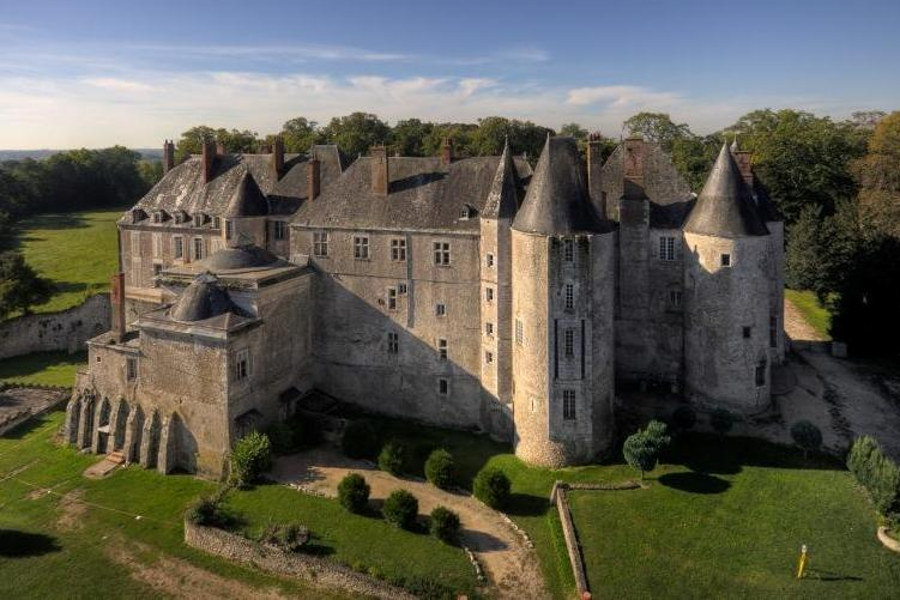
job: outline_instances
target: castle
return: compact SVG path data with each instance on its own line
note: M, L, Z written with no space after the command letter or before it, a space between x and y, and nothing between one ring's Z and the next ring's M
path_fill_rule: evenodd
M67 441L95 452L121 452L125 460L170 473L175 468L217 477L226 470L228 450L241 435L289 417L313 388L371 411L448 426L476 429L512 442L519 457L536 465L557 466L587 462L611 450L617 384L662 385L697 405L746 414L762 411L770 404L771 366L783 361L783 226L750 167L750 154L724 145L700 194L693 194L659 146L639 139L625 139L603 163L598 138L589 138L584 159L572 138L548 138L534 170L507 146L500 157L454 158L452 140L446 140L439 157L396 157L380 146L345 167L336 146L315 146L305 155L286 155L279 139L266 153L233 155L207 142L201 153L175 165L173 143L165 142L163 179L119 221L121 273L112 280L113 328L89 342L89 366L81 372L66 417Z

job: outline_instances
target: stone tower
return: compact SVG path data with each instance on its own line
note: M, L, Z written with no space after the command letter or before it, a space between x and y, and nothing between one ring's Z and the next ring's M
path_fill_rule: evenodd
M768 231L756 207L749 187L727 146L724 145L684 227L685 257L685 382L687 395L698 404L720 407L746 414L764 409L770 402L770 369L769 334L771 306L769 299L773 257Z
M516 455L532 464L555 467L586 462L607 451L613 442L614 360L614 275L616 235L611 226L598 215L589 197L577 148L572 138L548 138L523 203L512 225L512 300L513 394Z

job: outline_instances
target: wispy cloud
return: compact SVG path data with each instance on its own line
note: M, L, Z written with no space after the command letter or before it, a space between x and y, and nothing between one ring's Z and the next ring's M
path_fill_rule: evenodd
M88 78L83 80L85 84L112 91L130 93L137 93L150 92L155 88L151 85L138 81L108 77L100 77L96 78Z
M141 44L128 46L127 49L142 52L151 52L161 55L177 56L183 58L236 58L252 60L272 60L301 61L321 60L326 61L372 62L386 62L407 61L413 59L414 55L390 52L383 52L347 46L309 45L235 45L231 44L215 45L156 45Z
M595 104L607 104L614 107L628 107L665 106L674 104L682 100L681 94L673 92L659 92L641 86L625 85L608 85L606 86L584 87L569 90L566 101L569 105L578 106L583 106Z

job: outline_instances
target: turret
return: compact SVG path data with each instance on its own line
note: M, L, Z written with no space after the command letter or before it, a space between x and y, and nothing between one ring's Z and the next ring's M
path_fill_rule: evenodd
M611 225L600 217L591 202L576 146L571 138L548 138L523 202L512 225L513 393L516 455L533 464L556 467L591 461L611 448L614 432L613 334L615 233Z
M684 226L685 254L685 383L688 396L701 405L721 407L744 414L757 412L767 407L770 401L770 358L769 345L770 303L759 300L768 297L773 259L769 233L755 205L751 192L727 146L723 145L714 166Z

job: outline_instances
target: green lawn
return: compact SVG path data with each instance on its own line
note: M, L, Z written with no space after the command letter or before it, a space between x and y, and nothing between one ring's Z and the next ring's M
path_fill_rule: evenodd
M54 312L80 304L88 296L108 289L109 280L117 268L117 243L116 222L121 216L124 209L104 210L34 216L21 222L18 227L18 247L24 254L27 263L42 276L51 280L57 291L48 302L33 308L34 312Z
M87 358L87 352L72 354L65 352L41 352L0 360L0 382L63 386L68 387L73 386L77 369L85 365Z
M831 316L827 308L820 303L815 293L810 291L801 291L789 289L785 289L785 299L791 301L797 308L812 328L826 341L831 340L829 331Z

